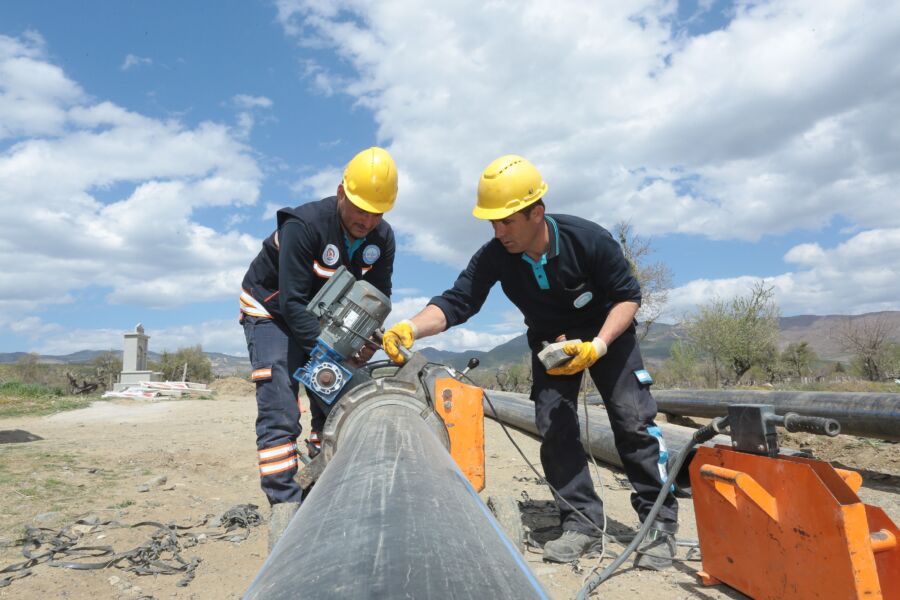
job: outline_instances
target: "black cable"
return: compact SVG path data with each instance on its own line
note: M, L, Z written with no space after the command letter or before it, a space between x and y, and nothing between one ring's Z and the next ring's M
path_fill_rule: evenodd
M623 552L616 556L612 563L597 576L590 579L578 594L578 600L586 599L591 592L608 578L636 549L645 538L671 489L676 477L693 447L710 439L724 429L728 421L727 416L713 420L710 424L695 432L688 444L679 455L668 477L638 532ZM480 387L495 419L500 425L505 434L525 462L540 481L550 489L557 501L561 500L577 515L599 532L602 536L606 536L606 532L560 495L558 491L535 467L511 435L485 389L473 381L466 373L456 372L474 387ZM447 369L447 366L439 363L428 362L424 366L436 366ZM420 374L420 382L425 386Z
M508 430L505 424L501 419L486 390L475 382L465 374L460 372L459 375L464 378L471 384L476 387L480 387L489 406L493 412L493 417L498 423L508 438L522 458L539 480L539 482L547 486L558 501L560 500L578 516L595 529L602 535L606 533L585 515L559 494L558 490L537 470L511 435Z
M701 429L695 431L687 445L681 451L655 502L635 537L622 553L600 573L591 577L578 593L575 600L586 600L594 589L610 577L615 571L634 551L647 535L667 496L685 460L695 446L708 440L722 431L728 422L728 417L720 417Z

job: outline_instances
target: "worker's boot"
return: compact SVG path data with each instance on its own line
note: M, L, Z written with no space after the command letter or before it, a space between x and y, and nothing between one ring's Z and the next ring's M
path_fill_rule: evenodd
M676 551L676 543L675 534L677 530L677 523L656 520L652 525L646 536L637 549L637 555L634 561L635 567L660 571L671 567Z
M543 557L543 561L553 562L566 563L575 561L589 551L600 548L601 542L601 538L570 530L565 530L561 537L547 542L544 546Z
M299 502L285 502L272 505L269 524L268 550L270 553L282 535L300 506Z

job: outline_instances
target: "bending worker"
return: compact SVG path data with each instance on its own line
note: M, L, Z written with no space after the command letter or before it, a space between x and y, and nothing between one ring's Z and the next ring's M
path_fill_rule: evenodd
M298 468L296 440L300 434L298 395L299 384L292 376L297 368L305 364L320 332L317 319L305 311L307 304L342 264L358 279L365 279L389 297L395 249L394 234L382 215L393 207L397 193L397 173L395 163L387 151L374 147L357 154L347 165L335 196L277 211L277 230L264 240L261 251L251 264L243 280L240 299L241 315L253 371L258 408L256 427L261 487L273 508L270 526L270 549L299 506L302 492L294 477ZM312 419L310 441L316 443L329 407L308 389ZM351 361L357 368L370 359L375 348L367 346Z
M604 508L593 486L581 441L577 410L577 398L584 370L589 372L606 405L619 454L633 489L632 504L642 521L649 512L667 475L660 454L665 449L659 429L654 424L656 405L649 391L650 377L644 369L635 332L635 315L642 299L639 286L620 247L607 230L592 222L564 214L546 215L543 197L548 187L535 167L520 156L508 155L494 160L481 174L474 216L491 222L495 237L476 252L451 289L436 297L417 315L394 326L384 334L384 349L394 362L404 362L397 345L411 348L415 339L435 334L466 321L480 310L492 286L499 281L504 292L524 315L532 361L533 382L530 397L535 403L536 425L542 439L540 454L546 478L557 491L563 536L544 545L544 560L569 563L599 545ZM677 502L670 494L638 555L636 566L659 569L672 565L677 525ZM571 359L562 366L546 371L537 357L544 341L588 340L564 346Z

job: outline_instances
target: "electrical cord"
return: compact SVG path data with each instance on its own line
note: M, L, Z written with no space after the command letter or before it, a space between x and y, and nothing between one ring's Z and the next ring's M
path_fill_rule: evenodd
M691 449L720 433L727 426L728 417L719 417L695 432L687 445L683 448L675 462L652 507L639 530L625 549L600 573L596 575L596 567L592 572L593 574L578 593L577 600L586 600L596 587L606 581L637 548L649 532L673 484ZM606 514L604 510L604 522L602 527L595 524L580 511L560 495L558 491L536 468L512 436L502 420L487 391L482 388L484 397L493 414L493 418L499 423L506 436L540 482L548 487L557 501L561 501L578 516L600 533L601 541L601 561L606 552L605 542L608 536L606 532L607 524ZM462 378L475 387L481 387L465 373L455 372ZM585 395L584 402L586 429L589 425L587 407L587 400ZM429 362L425 366L436 366L447 368L447 365ZM591 453L595 470L599 469L595 459ZM425 386L420 373L420 382ZM595 474L599 483L599 474ZM589 436L587 440L590 446Z
M607 579L637 548L649 532L683 464L693 447L710 439L722 431L727 426L727 416L715 420L705 427L695 432L687 446L681 451L653 506L645 519L641 528L622 553L614 556L614 561L596 577L587 582L578 597L586 599L593 590ZM557 499L562 501L574 512L597 530L604 540L601 550L601 560L606 551L605 539L610 536L606 533L607 523L605 511L603 528L599 527L562 497L558 492L533 465L512 437L499 415L487 391L483 390L485 398L493 413L494 418L500 425L507 437L540 482L546 485ZM586 396L584 400L586 430L589 425ZM478 385L466 375L462 375L470 384ZM599 469L595 458L591 455L595 470ZM683 559L687 561L694 561L697 559ZM599 476L595 471L595 475L599 480ZM588 432L588 446L590 441Z
M595 480L600 488L600 500L602 509L603 519L602 527L600 528L601 534L601 547L598 562L598 566L606 554L607 550L606 546L608 521L606 509L605 496L605 491L600 476L599 467L595 458L592 452L586 452L591 459L592 464L594 468L594 474ZM585 419L585 428L587 447L591 448L588 406L586 393L582 396ZM588 576L595 571L597 567L591 570ZM576 410L577 408L577 399L576 401Z
M600 573L591 577L578 593L575 600L586 600L594 589L610 577L615 571L634 551L647 535L686 458L695 446L709 440L724 429L728 423L728 417L721 417L714 420L693 434L688 444L682 449L655 502L635 537L622 553Z
M493 413L493 417L500 425L505 434L522 458L541 483L547 486L557 500L561 500L576 514L602 534L604 534L603 530L595 524L585 515L559 494L558 490L541 474L527 457L524 452L509 432L504 422L500 419L499 414L493 404L487 391L482 388L483 393L486 400ZM481 387L465 374L458 373L471 384L477 387Z

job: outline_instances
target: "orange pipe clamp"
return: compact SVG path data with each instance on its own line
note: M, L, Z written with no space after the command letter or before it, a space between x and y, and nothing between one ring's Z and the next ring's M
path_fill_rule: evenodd
M707 584L724 583L755 599L803 600L811 598L845 598L875 600L900 600L900 530L880 508L863 504L856 493L863 481L858 473L835 469L823 462L788 456L769 457L737 452L726 446L699 447L690 467L690 474L702 561L701 579Z

